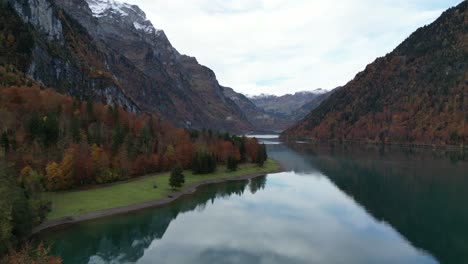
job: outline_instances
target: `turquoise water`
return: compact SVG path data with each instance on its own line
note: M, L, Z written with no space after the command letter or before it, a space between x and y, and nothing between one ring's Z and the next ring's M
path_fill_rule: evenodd
M287 172L267 175L253 180L206 186L195 193L164 207L75 225L41 234L41 238L53 245L53 253L61 255L66 263L279 263L468 263L468 212L466 204L468 200L468 166L464 155L429 151L387 150L376 148L315 147L305 144L289 146L277 144L268 146L270 156L280 160Z

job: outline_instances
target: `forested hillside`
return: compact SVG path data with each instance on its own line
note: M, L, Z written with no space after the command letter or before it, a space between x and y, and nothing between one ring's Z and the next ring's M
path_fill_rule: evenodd
M47 191L67 190L93 184L100 184L129 179L145 174L170 170L176 166L206 173L215 170L217 164L264 161L265 156L259 156L264 150L257 140L223 134L209 130L201 131L188 131L175 127L156 116L143 113L139 114L128 112L121 107L116 107L90 101L83 102L60 94L51 89L41 89L35 82L20 74L13 68L0 66L0 84L7 78L16 85L0 88L0 187L0 228L2 232L0 239L0 256L8 251L13 250L29 233L31 229L42 221L49 210L49 202L43 199L41 193Z
M459 5L448 10L432 24L419 29L392 52L369 65L350 82L331 96L301 122L284 132L282 138L300 138L321 141L357 141L362 142L443 145L467 145L468 139L468 67L468 2L464 1Z

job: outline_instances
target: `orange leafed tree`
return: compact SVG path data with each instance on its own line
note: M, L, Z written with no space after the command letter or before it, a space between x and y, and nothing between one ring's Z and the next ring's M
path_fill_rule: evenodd
M253 162L256 160L257 154L259 150L259 145L257 140L255 139L247 139L246 142L246 155L248 160L252 162Z
M62 264L62 258L55 256L50 256L50 248L44 246L41 242L37 248L33 248L30 244L26 244L20 251L13 252L6 256L3 260L0 258L0 263L9 264Z

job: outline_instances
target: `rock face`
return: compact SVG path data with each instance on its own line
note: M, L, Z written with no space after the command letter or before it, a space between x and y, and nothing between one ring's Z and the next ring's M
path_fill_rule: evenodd
M226 97L214 74L210 69L199 64L195 58L179 54L169 41L163 31L155 28L139 7L112 0L0 0L10 11L5 14L11 17L19 17L24 26L30 27L33 46L25 57L30 57L30 60L24 60L24 65L17 65L20 69L45 85L67 94L83 99L91 98L110 103L122 105L134 111L145 111L155 113L179 126L190 128L207 128L229 131L248 131L253 128L244 114L232 100ZM4 59L7 64L13 61Z
M36 1L30 0L26 1L11 1L13 7L18 14L26 23L30 23L40 30L44 32L47 36L49 40L63 40L63 34L62 25L60 21L56 16L53 7L48 0L38 0Z
M283 133L282 138L302 138L315 140L352 141L387 143L450 145L466 145L468 141L468 100L468 1L464 1L457 6L448 10L432 24L419 29L392 52L369 65L351 81L333 94L301 122Z
M169 120L180 126L199 128L207 127L220 130L241 131L251 130L251 126L241 110L230 99L225 97L213 71L199 64L195 58L180 54L171 44L163 31L154 27L140 7L111 0L56 0L57 5L61 7L76 20L85 27L95 40L112 49L125 58L141 72L148 80L148 84L138 85L132 85L133 81L125 84L125 89L138 103L145 111L156 112L160 113ZM130 72L123 72L120 79L125 80L127 75L134 74Z
M0 53L0 63L14 66L45 86L51 87L63 93L85 100L91 98L113 104L120 105L133 112L140 111L140 107L128 96L121 86L108 70L106 66L110 58L106 55L106 49L99 49L89 36L73 21L62 12L52 3L47 0L2 0L1 4L2 20L3 18L2 39L5 35L13 37L13 43L19 42L17 49L13 49L14 45L2 44L2 53Z

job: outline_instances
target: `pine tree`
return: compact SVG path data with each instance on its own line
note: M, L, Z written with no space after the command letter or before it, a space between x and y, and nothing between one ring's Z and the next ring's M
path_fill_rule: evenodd
M79 143L81 138L80 137L80 126L81 128L80 120L75 116L74 115L71 119L70 125L71 133L72 138L74 143Z
M117 152L119 148L124 142L126 134L126 132L123 126L119 123L117 123L113 131L112 132L112 152L115 153Z
M217 164L216 163L216 158L211 154L204 152L200 152L195 155L195 156L192 162L192 170L194 174L208 174L214 172L216 169Z
M0 145L3 147L5 154L9 152L10 146L10 142L8 136L6 132L3 132L0 139Z
M245 141L246 143L246 138L245 136L241 138L241 140L239 150L241 159L239 160L242 162L246 162L247 159L246 154L246 148Z
M185 182L185 177L183 173L183 169L179 166L177 166L173 168L169 181L169 185L174 189L182 187L182 186Z
M230 156L229 158L228 156L227 165L227 169L230 171L236 171L238 168L238 162L235 157Z
M258 165L263 166L268 157L267 154L266 148L265 144L261 144L259 149L257 153L256 162Z
M41 131L41 136L43 145L47 147L53 144L57 143L59 136L59 123L58 118L56 114L51 113L43 118L42 120Z

